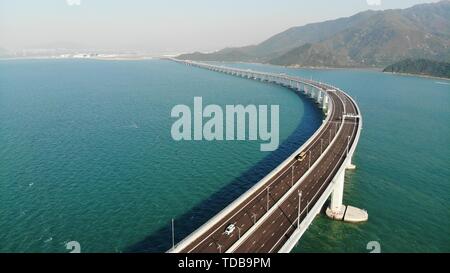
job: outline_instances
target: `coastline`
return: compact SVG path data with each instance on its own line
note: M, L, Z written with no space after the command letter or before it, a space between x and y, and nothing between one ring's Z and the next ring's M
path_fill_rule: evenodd
M216 61L212 61L210 62L225 63L238 63L243 64L264 65L278 67L282 67L286 68L295 69L323 70L361 70L372 71L389 74L394 74L400 76L418 77L425 78L443 80L450 81L450 78L439 77L421 74L404 73L390 72L383 72L383 68L379 67L339 67L317 66L304 66L292 65L288 66L284 65L279 65L254 62L238 62Z
M426 78L438 80L450 81L450 78L439 77L435 76L420 74L407 73L391 72L382 72L383 68L371 67L339 67L317 66L306 66L290 65L290 66L270 64L254 62L245 62L239 61L235 62L221 61L212 61L210 62L223 63L239 63L243 64L264 65L294 69L327 70L364 70L373 71L400 76L415 77ZM48 56L37 56L35 57L14 57L0 58L0 61L15 60L47 60L51 59L58 60L91 60L114 61L139 61L146 60L159 59L163 60L167 58L166 56L154 56L156 57L148 56L112 56L98 57L100 56L92 57L70 57Z
M417 77L433 79L443 80L450 81L450 78L440 77L428 75L422 74L405 73L399 72L383 72L381 73L391 74L399 76Z
M95 57L69 57L49 56L37 56L33 57L14 57L0 58L0 61L11 60L94 60L115 61L134 61L147 60L156 59L159 57L143 56L113 56L111 57L107 56L103 57L99 56Z
M246 64L259 65L263 65L276 67L280 67L294 69L300 69L321 70L364 70L377 71L382 72L383 68L381 67L339 67L317 66L308 66L288 65L290 66L283 65L279 65L267 63L254 62L232 61L204 61L206 62L225 63L223 64L230 63Z
M321 69L323 70L328 69L332 70L347 69L360 69L379 70L383 68L365 67L339 67L319 66L309 66L289 65L281 65L266 63L255 62L251 62L235 61L237 62L229 61L209 61L207 62L227 63L236 63L245 64L264 65L278 67L290 68L295 69L316 69L320 70Z

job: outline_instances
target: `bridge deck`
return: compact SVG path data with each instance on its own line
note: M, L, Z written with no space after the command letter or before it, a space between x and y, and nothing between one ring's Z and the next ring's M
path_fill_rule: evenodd
M327 85L307 80L300 80L303 84L308 84L324 92L329 96L332 107L330 116L327 122L303 150L307 152L307 158L300 162L294 158L288 162L274 175L263 184L253 193L217 221L206 230L198 234L186 245L172 251L181 252L240 252L275 252L279 250L297 227L298 209L298 192L302 192L300 206L301 210L300 222L305 218L309 210L319 198L331 182L339 168L344 162L348 148L354 142L358 128L359 118L349 117L344 117L344 112L348 114L359 115L357 108L353 101L343 92ZM238 228L230 236L224 233L225 228L233 222ZM298 78L283 76L287 81L300 81ZM202 64L203 68L213 69L218 67ZM242 70L236 69L237 73L246 73ZM328 93L329 88L336 90ZM265 75L263 72L257 75Z

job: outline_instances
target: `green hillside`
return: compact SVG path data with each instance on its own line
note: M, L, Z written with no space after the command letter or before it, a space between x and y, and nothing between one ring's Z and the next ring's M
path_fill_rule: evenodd
M390 65L383 70L383 72L400 73L416 74L421 75L433 76L437 77L450 78L450 62L440 62L423 59L407 59L400 62Z
M276 35L257 45L237 48L229 48L208 54L198 53L179 55L181 59L227 61L259 62L282 65L343 67L382 67L409 58L420 58L450 61L450 1L446 0L437 3L417 5L412 8L381 11L365 11L350 17L292 28Z

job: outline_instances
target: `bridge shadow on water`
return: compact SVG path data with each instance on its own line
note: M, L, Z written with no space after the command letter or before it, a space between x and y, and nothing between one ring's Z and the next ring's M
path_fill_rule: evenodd
M179 242L227 206L264 177L304 143L318 128L321 125L323 117L322 112L312 100L296 92L301 98L305 111L301 121L294 131L286 140L281 143L276 151L272 152L254 166L224 186L211 196L204 200L182 215L175 219L175 243ZM125 248L123 252L165 252L171 248L172 236L171 224L169 221L166 226L156 231L145 238L141 241Z

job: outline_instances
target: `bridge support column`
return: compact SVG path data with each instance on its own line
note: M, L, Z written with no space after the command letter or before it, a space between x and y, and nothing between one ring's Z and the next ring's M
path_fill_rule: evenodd
M334 185L333 191L331 194L331 201L330 206L327 210L326 212L329 217L333 219L340 220L344 218L346 208L347 207L342 204L343 200L344 183L345 171L343 170L338 174L336 176L334 182L333 181Z
M322 101L322 108L324 109L328 109L329 98L328 95L324 95Z
M322 100L323 92L319 90L318 89L317 99L318 100L316 100L319 105L321 104Z
M356 169L356 167L353 163L352 165L352 158L350 157L349 156L348 161L346 167L347 170L352 170Z
M330 205L326 210L326 215L330 218L336 220L342 220L346 222L350 222L354 223L368 221L368 215L367 211L348 205L349 206L343 205L344 182L345 176L345 169L342 169L341 172L336 175L333 182L334 186L333 190L331 194L331 201ZM346 163L347 169L349 165L354 166L350 162L351 162L350 157Z

